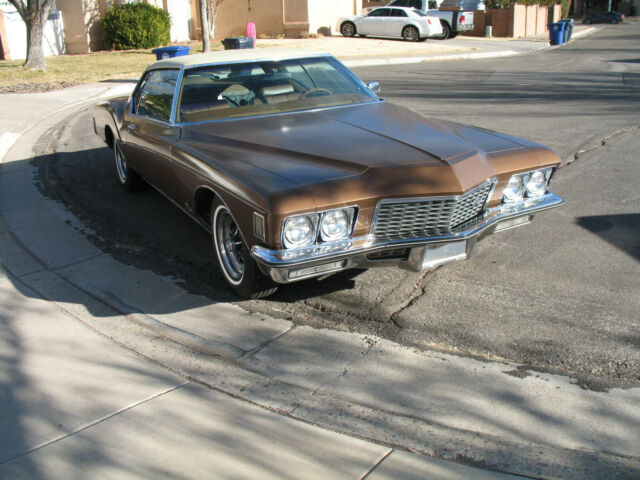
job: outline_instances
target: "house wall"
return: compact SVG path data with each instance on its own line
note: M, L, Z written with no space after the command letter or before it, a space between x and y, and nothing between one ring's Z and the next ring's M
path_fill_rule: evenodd
M108 0L56 0L57 7L62 13L65 25L64 30L67 53L78 54L83 54L92 51L101 50L105 48L104 37L104 33L101 20L109 7L115 2Z
M226 0L220 6L216 19L213 35L214 40L219 40L236 35L244 35L246 31L246 24L253 21L256 25L257 35L282 35L284 31L284 15L283 0ZM194 39L202 39L202 32L200 26L200 19L199 8L196 0L192 4L192 11L197 10L193 16L195 25L194 30Z
M474 30L465 35L478 36L484 36L485 32L485 26L492 26L492 35L495 37L506 37L517 38L529 36L544 36L548 35L548 25L551 11L556 13L559 20L560 12L560 4L550 8L537 5L530 6L520 5L515 5L509 9L488 9L483 12L479 11L474 11Z
M337 20L342 17L357 14L363 9L363 0L308 0L308 12L309 32L314 33L319 33L327 36L338 32L335 31Z
M0 10L0 60L11 60L10 53L8 39L4 23L4 14L2 10Z

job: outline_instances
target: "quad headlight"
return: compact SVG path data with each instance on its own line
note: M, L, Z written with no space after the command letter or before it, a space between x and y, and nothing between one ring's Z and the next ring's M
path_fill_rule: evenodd
M287 246L292 247L300 246L312 243L316 229L317 219L315 216L297 216L295 217L291 217L286 220L284 226L284 241Z
M314 244L321 244L327 242L333 242L348 238L352 234L353 221L356 210L352 207L336 209L320 213L316 213L289 217L284 221L282 237L285 248L294 248Z
M503 203L514 203L522 201L525 198L534 198L544 196L547 192L547 188L554 168L545 168L538 170L512 175L507 183L503 192Z

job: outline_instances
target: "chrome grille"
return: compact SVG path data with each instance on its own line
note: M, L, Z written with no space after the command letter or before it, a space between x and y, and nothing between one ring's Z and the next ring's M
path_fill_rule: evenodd
M494 186L494 182L487 182L462 195L450 197L419 198L421 199L384 200L377 206L376 219L373 232L377 241L408 239L452 234L457 233L473 226L482 220L482 214L488 197Z

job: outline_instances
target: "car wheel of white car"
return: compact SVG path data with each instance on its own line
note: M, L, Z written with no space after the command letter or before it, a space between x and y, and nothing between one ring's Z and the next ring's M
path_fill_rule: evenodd
M121 149L120 142L116 139L114 139L113 144L114 157L117 176L120 184L123 189L129 192L137 191L144 187L145 183L138 173L128 167L126 159Z
M354 24L351 22L344 22L341 26L340 30L342 35L346 37L351 37L355 36L356 32L356 28Z
M245 299L254 299L267 297L275 292L278 288L271 279L263 274L255 261L251 256L242 236L239 228L229 210L220 200L216 199L212 204L211 217L213 242L219 266L229 287L238 295Z
M413 26L407 26L403 29L402 34L403 40L416 42L420 40L419 32L417 28Z

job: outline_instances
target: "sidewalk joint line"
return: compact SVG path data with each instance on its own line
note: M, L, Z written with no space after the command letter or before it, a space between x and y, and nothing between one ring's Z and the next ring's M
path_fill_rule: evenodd
M260 344L252 349L248 351L242 356L235 361L239 363L242 362L265 348L272 343L276 341L293 330L298 326L292 325L291 327L269 339Z
M112 413L102 417L90 423L84 425L72 431L49 440L7 459L0 461L0 465L7 463L23 456L27 455L53 444L79 433L108 420L118 415L150 401L165 395L185 386L193 382L187 381L180 384L153 395L147 398L124 407Z
M390 449L368 470L360 479L360 480L364 480L383 462L394 452L394 449Z

